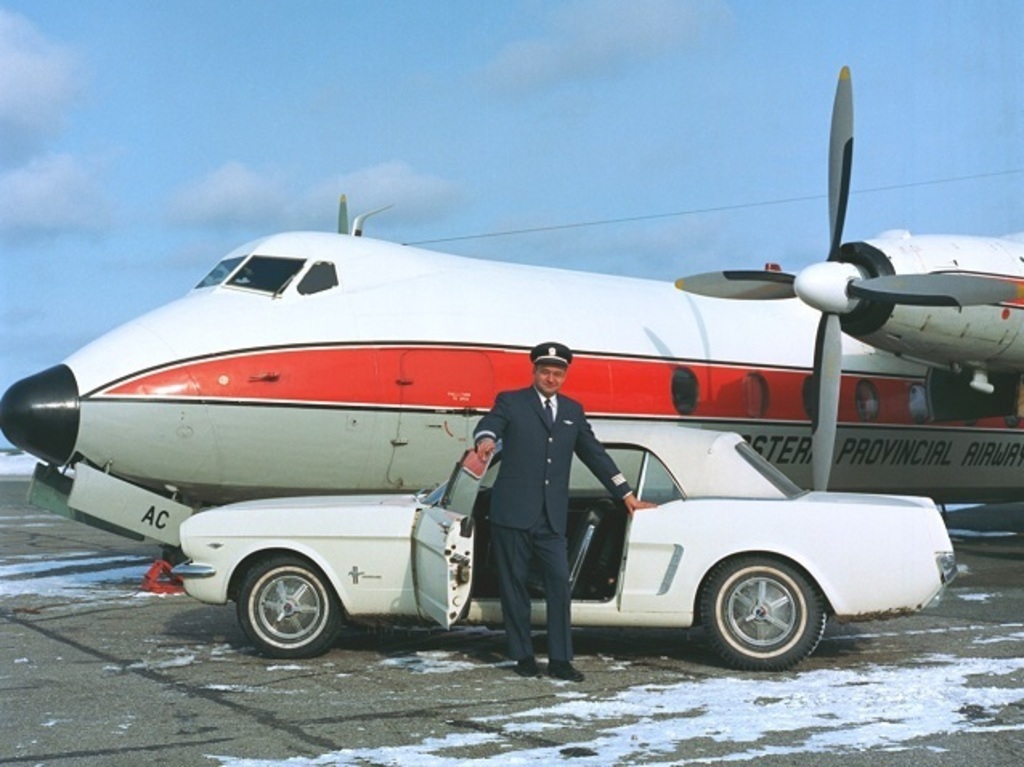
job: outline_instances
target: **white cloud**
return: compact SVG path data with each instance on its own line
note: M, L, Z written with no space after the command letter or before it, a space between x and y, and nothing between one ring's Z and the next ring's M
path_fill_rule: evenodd
M199 180L180 189L170 198L167 215L174 224L207 228L251 227L266 232L277 230L310 228L321 230L334 225L339 195L344 192L349 199L350 218L367 211L390 205L395 206L388 214L390 220L404 222L417 221L443 216L462 198L458 185L441 178L417 173L405 163L391 162L359 170L300 189L274 174L264 174L237 162L229 162Z
M653 58L684 47L695 42L708 27L730 17L730 13L720 0L640 0L628 3L617 0L577 0L553 15L550 21L553 29L547 37L513 42L500 51L486 69L487 81L504 90L518 92L552 85L562 81L605 76L638 61Z
M237 162L228 162L197 181L183 187L173 194L168 204L168 216L173 223L201 227L248 226L266 227L267 222L272 222L271 228L279 228L289 206L290 196L285 184L275 177L260 174Z
M339 181L340 189L348 195L351 215L390 205L395 207L387 214L402 222L416 222L439 218L445 215L461 202L463 196L460 187L455 183L436 176L420 174L404 162L392 161L343 175Z
M34 158L24 166L0 175L0 233L10 238L34 237L68 233L96 232L109 227L112 217L111 208L97 180L95 170L67 154L50 154Z
M45 39L29 21L19 15L0 9L0 164L10 165L22 163L49 140L60 133L65 124L65 112L81 93L83 79L78 57L68 48Z

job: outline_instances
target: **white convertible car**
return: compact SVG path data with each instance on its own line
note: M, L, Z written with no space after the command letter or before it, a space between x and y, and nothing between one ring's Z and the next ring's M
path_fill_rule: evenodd
M704 626L715 650L734 668L779 671L793 666L816 648L829 616L845 621L906 615L927 606L957 573L953 550L939 511L925 498L810 492L798 488L757 455L738 435L662 424L644 428L612 424L597 431L640 498L660 504L629 517L582 464L572 470L569 542L574 626L679 627ZM241 627L260 653L279 658L311 657L331 649L344 623L435 621L446 628L460 622L502 624L489 541L488 502L500 455L484 468L468 452L445 484L420 496L302 497L240 503L208 510L190 517L181 527L181 545L189 561L174 568L191 596L214 605L236 600ZM533 614L535 624L544 625L544 599L538 584Z

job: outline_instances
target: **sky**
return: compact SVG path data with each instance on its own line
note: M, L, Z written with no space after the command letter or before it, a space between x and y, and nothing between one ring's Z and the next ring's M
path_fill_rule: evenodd
M1024 233L1024 5L1014 0L866 2L856 4L738 0L512 0L500 3L345 0L175 2L0 0L0 392L24 376L52 366L107 330L186 293L226 252L256 237L288 229L336 230L338 196L346 193L351 215L393 204L367 224L368 236L483 258L666 280L717 268L759 268L768 261L793 270L823 258L827 249L827 148L831 106L840 67L852 68L856 145L845 240L866 239L891 229L998 236Z

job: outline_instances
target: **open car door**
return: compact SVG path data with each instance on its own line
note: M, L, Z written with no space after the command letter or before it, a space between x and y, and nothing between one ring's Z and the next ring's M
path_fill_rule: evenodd
M455 467L440 503L425 508L420 512L414 528L413 575L417 601L421 613L448 629L461 618L468 606L472 582L473 524L472 509L486 465L479 461L473 451L468 451Z

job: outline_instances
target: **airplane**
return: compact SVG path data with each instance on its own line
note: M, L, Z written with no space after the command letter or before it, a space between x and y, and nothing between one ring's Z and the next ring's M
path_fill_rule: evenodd
M928 495L943 503L1020 499L1024 458L1020 374L1024 367L1024 244L997 238L888 233L873 240L841 243L852 160L852 87L845 67L837 86L830 143L830 243L827 260L791 276L776 269L707 273L673 283L480 260L361 237L365 214L350 227L343 197L338 232L289 232L260 238L229 252L187 295L108 332L57 365L12 384L0 400L0 427L11 443L40 458L30 496L34 504L122 535L177 546L177 525L200 508L244 499L290 495L415 491L446 475L499 390L526 385L529 349L548 338L568 344L576 353L565 391L583 402L592 421L638 421L735 431L795 482L816 488ZM777 299L739 304L729 299Z

